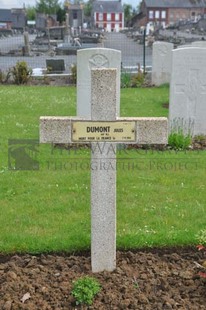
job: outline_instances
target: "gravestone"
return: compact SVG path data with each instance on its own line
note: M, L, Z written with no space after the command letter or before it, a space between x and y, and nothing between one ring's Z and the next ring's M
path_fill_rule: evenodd
M206 53L204 48L191 47L193 48L188 48L178 49L173 51L173 61L170 91L169 117L170 125L170 131L177 130L180 126L185 133L191 133L193 136L201 134L206 134L206 94Z
M193 41L191 45L193 46L191 47L195 47L206 48L206 41L195 41L194 42Z
M159 118L117 117L117 88L120 93L119 85L117 86L117 69L91 69L91 120L75 117L40 117L40 143L90 143L93 151L91 155L91 166L96 168L91 170L91 252L92 272L113 271L116 267L116 151L116 143L162 144L166 144L168 131L167 124L167 118L161 117Z
M177 49L182 48L189 48L194 47L190 44L185 44L177 46Z
M170 81L171 76L172 60L172 51L174 47L175 46L171 43L165 42L156 42L153 44L152 61L152 84L158 86L165 83L169 83Z
M26 30L23 34L24 36L24 40L23 55L26 56L30 56L30 49L29 38L29 34Z
M117 94L116 92L117 100L117 110L116 112L119 116L120 106L120 94L118 90L120 86L121 62L121 52L113 49L101 48L91 48L87 49L77 50L77 116L84 117L90 119L91 117L91 68L117 68Z
M71 39L70 31L69 20L69 15L70 14L66 13L65 27L64 38L64 43L69 43Z
M46 59L46 62L47 72L52 74L53 73L63 73L64 70L65 72L65 66L64 59Z

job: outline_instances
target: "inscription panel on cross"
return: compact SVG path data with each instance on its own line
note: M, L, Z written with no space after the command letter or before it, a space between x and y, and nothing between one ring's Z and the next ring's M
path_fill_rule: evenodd
M136 142L136 137L135 122L133 121L128 122L124 121L100 121L102 122L96 121L72 121L71 141L76 142Z

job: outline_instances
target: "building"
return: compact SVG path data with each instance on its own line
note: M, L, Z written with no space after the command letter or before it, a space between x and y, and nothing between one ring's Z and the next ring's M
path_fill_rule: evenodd
M46 30L44 29L54 27L58 26L57 18L56 14L50 14L50 15L42 13L36 13L36 22L35 20L36 25L36 29L41 30Z
M206 0L148 0L142 0L139 13L134 20L136 22L132 25L137 27L146 26L162 26L163 28L168 25L172 25L181 20L192 20L197 21L198 19L206 14Z
M12 19L11 10L9 9L0 9L0 30L11 30L12 26Z
M27 21L25 9L0 9L0 30L19 30L23 31L26 26Z
M22 32L25 28L27 24L27 20L26 11L25 9L18 8L20 9L11 9L12 21L12 29L21 30Z
M107 1L98 1L98 0L93 3L92 14L92 20L93 26L99 29L104 29L104 30L109 32L114 31L118 32L122 29L124 28L124 10L121 1Z
M78 29L83 27L84 16L83 5L84 4L77 4L75 3L73 4L68 1L66 1L64 5L65 7L65 9L69 16L68 17L69 25L71 29Z

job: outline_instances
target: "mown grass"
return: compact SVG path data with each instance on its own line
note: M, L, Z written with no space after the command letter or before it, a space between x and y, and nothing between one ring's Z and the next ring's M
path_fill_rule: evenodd
M39 139L39 117L45 115L75 115L76 88L63 87L34 87L0 86L0 148L1 152L0 165L0 253L22 252L73 251L89 249L90 245L90 150L86 149L77 150L73 149L65 150L54 148L50 145L40 145L37 157L39 164L39 171L14 171L8 169L8 139ZM206 155L205 151L198 152L194 151L187 152L140 150L125 150L120 148L117 153L118 162L117 169L117 248L136 248L146 246L156 246L192 244L196 242L195 236L200 230L205 228L205 202L206 198L205 183L205 163ZM168 101L168 87L161 88L133 89L122 89L121 94L121 116L167 116L168 110L161 106Z

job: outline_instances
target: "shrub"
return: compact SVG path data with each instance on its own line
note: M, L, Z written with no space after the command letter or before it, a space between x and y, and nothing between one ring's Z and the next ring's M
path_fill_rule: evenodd
M100 291L101 287L98 281L95 279L91 277L86 276L75 281L73 283L72 295L75 297L77 306L78 305L81 304L91 305L96 294Z
M10 69L10 71L15 83L16 84L20 85L21 84L27 84L30 78L32 71L33 70L29 69L26 62L22 61L23 62L17 62L15 66Z
M131 87L131 76L130 74L125 72L126 73L122 72L124 73L121 73L121 88L127 88Z
M188 148L191 144L192 142L192 138L190 134L186 134L185 136L182 130L177 131L179 132L173 132L169 135L168 140L168 145L172 148L178 150L184 150Z
M139 69L137 74L133 75L131 81L131 87L139 87L143 86L145 79L144 73Z
M170 124L170 132L168 140L169 147L170 145L172 149L173 148L179 150L184 150L188 148L192 143L192 138L194 130L194 120L192 119L186 120L183 118L176 118L172 120Z

